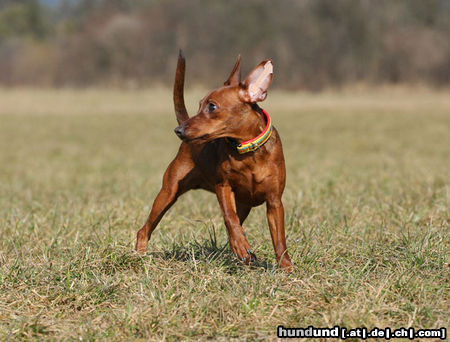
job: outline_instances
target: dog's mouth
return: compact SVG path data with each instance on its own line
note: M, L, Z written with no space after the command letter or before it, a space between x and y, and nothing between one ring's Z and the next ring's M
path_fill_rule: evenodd
M210 136L210 134L205 134L199 137L191 138L186 138L188 137L183 138L183 141L187 143L192 143L194 144L199 143L206 142Z

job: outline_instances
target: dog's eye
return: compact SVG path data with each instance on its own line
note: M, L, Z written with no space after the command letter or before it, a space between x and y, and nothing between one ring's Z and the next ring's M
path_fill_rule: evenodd
M213 103L209 103L208 106L208 111L211 113L217 109L217 106Z

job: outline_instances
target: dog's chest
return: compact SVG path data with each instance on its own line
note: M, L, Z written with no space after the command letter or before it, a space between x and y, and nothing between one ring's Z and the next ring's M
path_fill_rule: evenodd
M238 200L245 201L249 201L256 205L263 203L266 199L266 188L265 183L270 176L270 169L258 167L258 163L253 162L255 161L244 162L232 159L228 159L220 165L221 170L224 180L231 185Z

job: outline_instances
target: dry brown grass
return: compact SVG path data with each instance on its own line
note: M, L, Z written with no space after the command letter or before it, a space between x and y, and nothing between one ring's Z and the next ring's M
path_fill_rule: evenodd
M95 89L82 91L21 89L0 91L0 266L0 336L4 339L56 339L193 340L209 338L274 339L277 325L305 327L311 324L322 327L338 324L351 328L363 326L432 328L449 326L449 223L450 97L448 92L383 90L375 92L353 91L319 94L271 93L264 106L271 114L283 140L288 168L288 180L285 197L288 245L298 269L289 277L274 267L274 257L263 207L254 210L245 225L249 240L260 260L254 268L242 265L231 256L218 206L213 195L202 192L187 193L166 215L151 241L148 254L141 258L133 253L135 232L144 221L160 185L162 173L176 152L179 143L172 131L175 124L170 92L163 90L120 91ZM194 110L202 91L188 93L188 106Z

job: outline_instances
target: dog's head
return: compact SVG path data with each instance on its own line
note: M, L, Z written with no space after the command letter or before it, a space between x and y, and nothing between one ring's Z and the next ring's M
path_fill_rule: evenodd
M242 83L241 80L241 62L240 55L229 77L222 87L214 90L205 96L200 102L198 113L193 117L185 121L175 129L175 133L183 140L190 143L204 143L216 139L226 137L237 139L243 135L243 131L249 126L245 124L252 121L256 114L252 108L252 104L265 100L269 88L272 82L273 74L273 66L271 60L265 60L255 67L248 75Z

